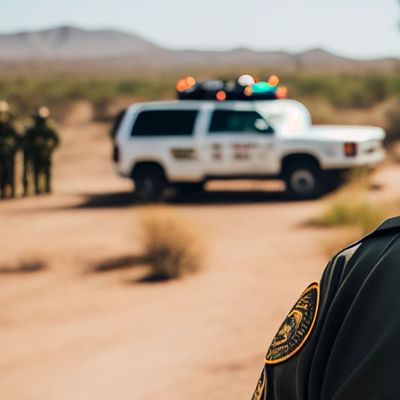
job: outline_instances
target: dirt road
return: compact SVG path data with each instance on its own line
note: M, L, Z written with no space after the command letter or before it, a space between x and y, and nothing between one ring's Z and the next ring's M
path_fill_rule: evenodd
M109 159L110 150L104 125L87 122L91 116L83 111L63 128L64 146L57 156L55 175L55 192L54 196L5 201L0 204L0 337L0 398L18 400L158 399L177 400L249 399L258 377L267 345L287 311L307 284L318 279L327 259L321 240L329 240L332 232L310 227L306 223L323 205L322 201L293 203L282 201L279 193L228 191L219 191L185 204L170 203L164 207L192 223L204 239L206 254L203 269L198 273L177 282L151 284L138 282L142 267L99 273L92 272L93 267L107 260L138 254L139 216L142 208L130 203L130 183L115 176ZM46 261L47 269L34 273L12 272L8 268L19 261L33 260ZM384 187L382 192L395 185L398 167L389 167L375 177Z

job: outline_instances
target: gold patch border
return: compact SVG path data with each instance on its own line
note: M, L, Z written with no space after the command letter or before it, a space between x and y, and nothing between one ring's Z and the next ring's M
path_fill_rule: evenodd
M270 361L265 358L265 363L268 365L274 365L279 364L289 359L295 355L303 347L310 335L313 330L318 314L319 310L320 296L320 287L319 282L315 281L308 285L307 287L302 293L297 301L291 310L295 307L298 301L309 291L314 288L317 290L317 301L316 308L312 322L308 332L297 348L287 355L279 359Z
M261 397L263 394L264 392L264 398L267 399L267 385L268 381L267 372L264 367L262 374L264 378L260 393L260 396L259 396L253 400L262 400ZM256 389L257 391L258 384L257 382L257 386Z

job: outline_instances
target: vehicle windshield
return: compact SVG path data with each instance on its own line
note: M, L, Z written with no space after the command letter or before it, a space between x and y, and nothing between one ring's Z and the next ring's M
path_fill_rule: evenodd
M264 101L258 103L258 109L259 111L273 128L277 132L283 134L294 134L306 131L311 125L311 116L305 105L293 100L278 100L274 101Z

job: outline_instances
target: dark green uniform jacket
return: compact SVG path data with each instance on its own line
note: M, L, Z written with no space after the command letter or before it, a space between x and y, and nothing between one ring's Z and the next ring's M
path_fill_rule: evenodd
M50 158L52 153L53 153L54 149L58 147L60 142L58 133L52 128L48 126L46 122L44 122L34 126L27 131L25 137L25 147L30 157L34 160L42 161L46 162Z
M20 140L16 132L13 127L10 123L0 123L0 157L1 157L0 161L3 161L7 159L13 159L17 151L20 144Z
M388 220L366 237L344 249L330 261L323 274L320 284L316 283L307 288L284 321L268 350L265 367L252 399L297 400L400 400L400 217Z

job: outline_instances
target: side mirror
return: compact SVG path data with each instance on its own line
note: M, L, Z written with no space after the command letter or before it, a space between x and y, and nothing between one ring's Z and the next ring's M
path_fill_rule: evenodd
M274 131L272 127L268 125L266 121L264 119L260 118L255 121L255 126L256 130L262 133L273 133Z

